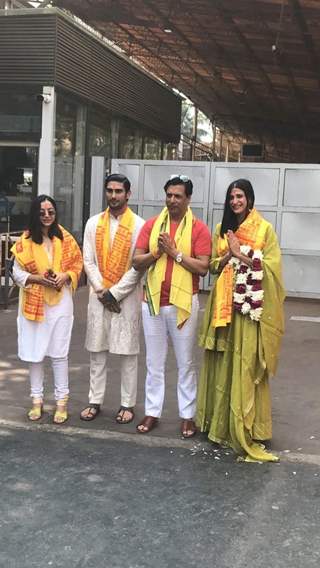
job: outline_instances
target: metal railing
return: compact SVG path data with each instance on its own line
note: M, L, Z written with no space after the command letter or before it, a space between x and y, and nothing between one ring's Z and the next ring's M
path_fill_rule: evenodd
M10 232L0 233L0 304L5 310L8 306L10 301L16 296L15 292L16 288L15 284L11 277L12 256L10 250L12 246L18 239L21 234L20 230L15 232Z

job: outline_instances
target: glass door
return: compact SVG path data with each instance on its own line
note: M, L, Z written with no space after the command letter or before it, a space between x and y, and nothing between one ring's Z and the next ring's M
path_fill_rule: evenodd
M29 213L31 200L37 195L37 175L38 153L38 146L32 145L5 145L0 143L0 232L9 232L22 230L25 228Z

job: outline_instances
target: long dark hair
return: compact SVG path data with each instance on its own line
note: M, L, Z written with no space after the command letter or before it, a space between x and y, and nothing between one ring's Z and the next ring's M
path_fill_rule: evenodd
M29 237L34 242L38 244L42 244L43 240L42 227L40 218L40 214L41 204L45 201L49 201L53 207L56 213L55 216L54 221L49 228L48 233L49 238L51 239L55 236L62 240L63 240L63 235L58 223L57 207L55 201L52 197L42 194L33 199L30 210L29 219L27 229L29 232Z
M245 194L247 200L248 208L252 209L255 199L254 191L252 185L250 181L245 179L239 179L232 182L229 186L227 190L224 207L223 219L222 220L220 234L222 238L228 230L236 231L239 225L237 217L230 207L230 196L232 189L238 188L242 190Z

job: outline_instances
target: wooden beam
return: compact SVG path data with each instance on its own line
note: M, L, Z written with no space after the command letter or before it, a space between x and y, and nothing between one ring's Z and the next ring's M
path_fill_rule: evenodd
M281 42L279 38L280 45L275 44L276 49L274 52L274 57L288 81L288 86L291 91L292 99L295 104L297 111L297 115L296 119L300 124L303 131L305 130L305 118L307 111L303 95L299 88L298 88L293 74L289 65L286 60L286 56L284 50L281 49ZM271 46L273 45L274 37L271 31L259 10L259 6L257 5L255 10L257 15L260 26L264 31L264 36L268 38Z
M201 108L203 105L203 100L209 108L212 108L212 100L210 97L209 99L204 95L203 91L199 91L195 88L194 84L182 77L178 71L172 66L168 60L164 60L161 56L157 55L157 58L161 63L164 67L168 68L169 72L171 75L171 87L179 85L179 90L189 97L191 100ZM134 34L125 27L119 24L116 24L121 30L135 41L139 41L140 44L145 51L155 55L148 45L147 47L141 40L137 40ZM159 76L168 84L170 84L170 80L167 74L159 73L158 69ZM186 91L185 86L190 87L190 92ZM180 81L177 84L177 79Z
M188 48L190 53L196 54L200 61L203 61L203 55L199 49L194 45L191 42L182 30L178 23L176 23L174 19L169 20L164 16L159 7L155 4L153 0L144 0L145 4L150 7L150 10L158 16L161 20L163 27L169 26L176 35L180 37L180 38ZM206 61L206 67L211 70L214 80L218 82L221 86L225 93L232 100L229 100L227 106L230 106L230 104L238 104L238 98L230 86L223 78L220 73L210 62ZM213 88L213 82L210 83L210 88ZM179 52L176 51L179 57ZM224 97L220 97L221 99Z
M282 103L276 93L268 75L261 66L260 62L250 44L237 25L234 21L232 12L227 9L224 0L215 0L215 3L211 3L211 8L216 10L220 15L224 21L229 26L229 30L231 29L233 33L233 37L238 39L241 44L245 49L254 65L257 72L262 82L266 87L270 95L274 105L275 110L277 111L285 112Z
M212 34L210 35L202 30L202 37L204 37L206 47L210 45L210 52L215 54L219 57L223 59L223 62L227 62L231 69L231 72L237 80L242 89L244 99L248 99L251 111L253 104L255 109L265 109L264 101L258 95L251 81L246 78L241 68L229 53L226 48L219 44ZM189 18L200 27L202 22L198 19L196 15L188 13ZM204 62L208 65L208 58L209 50L202 50L201 51Z
M299 0L289 0L292 8L293 13L295 18L306 50L310 57L311 62L312 62L316 78L318 82L318 86L320 87L320 60L317 53L313 40L312 35L309 30Z
M189 66L193 71L194 75L197 80L198 84L203 84L205 91L210 90L210 97L214 96L218 102L218 104L228 109L232 108L232 103L227 102L223 96L214 89L212 84L207 82L197 71L192 63L189 62ZM117 24L121 29L126 31L133 38L142 45L141 39L136 37L134 33L128 30L126 26ZM180 52L175 47L173 50L171 45L170 47L171 51L177 55L177 62L180 62ZM158 15L158 10L153 5L151 1L145 1L151 10L154 10ZM192 49L193 49L189 41L185 39L177 29L177 32L182 38L185 43ZM154 55L153 50L143 42L143 47ZM202 108L201 99L203 96L200 92L196 97L200 96L200 100L198 103L199 108ZM162 41L163 37L159 38L157 33L154 30L152 35ZM163 21L164 17L160 12L158 17L161 17L163 25L168 25ZM237 105L238 101L233 92L232 93L234 98L233 103ZM163 58L156 53L158 59L164 63ZM172 67L166 59L166 65L172 69ZM212 99L206 99L211 101L211 110L212 108ZM169 26L173 29L171 21ZM194 99L193 94L190 99ZM181 79L185 80L180 74ZM169 82L167 77L165 81ZM194 90L194 86L190 87ZM176 73L175 68L173 73ZM180 89L184 92L183 88ZM189 96L186 92L185 94Z

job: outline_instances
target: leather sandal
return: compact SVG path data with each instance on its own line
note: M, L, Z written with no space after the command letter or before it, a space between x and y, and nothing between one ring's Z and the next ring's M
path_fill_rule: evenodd
M69 396L66 396L62 399L58 400L56 404L56 408L53 419L54 424L58 424L59 425L65 423L68 419L67 405Z
M127 424L133 421L135 415L134 412L134 408L132 407L126 407L121 405L119 409L115 419L118 424ZM125 412L129 412L131 415L131 417L127 419L124 418L124 416Z
M81 411L80 415L80 419L86 421L91 421L95 419L98 415L100 412L100 404L92 403L91 403ZM84 412L87 411L87 415L83 415L83 411Z
M158 425L158 419L157 417L149 416L145 416L143 420L138 424L136 428L139 434L146 434L148 433ZM143 426L143 429L138 428Z
M193 437L196 433L196 426L193 420L191 419L183 419L181 423L181 434L183 438L187 439Z
M28 415L27 415L30 421L37 421L41 419L43 411L43 400L42 398L36 399L38 398L33 398L33 405L31 409L29 410Z

